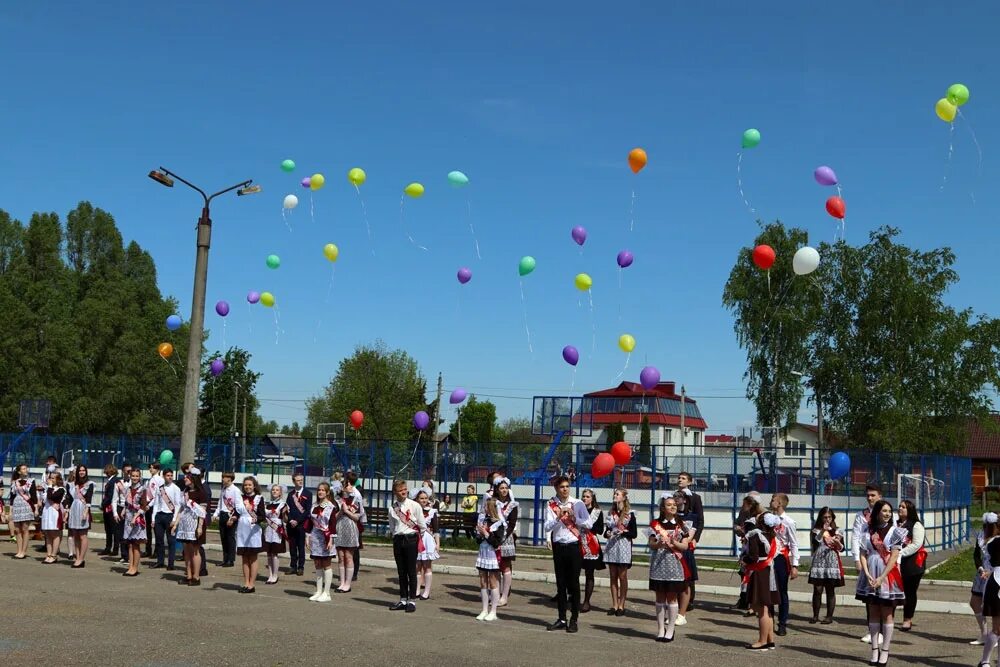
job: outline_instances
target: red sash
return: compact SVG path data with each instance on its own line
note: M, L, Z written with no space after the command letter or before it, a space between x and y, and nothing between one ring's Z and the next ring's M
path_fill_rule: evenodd
M83 503L85 507L85 513L88 524L91 518L89 502L88 504L84 493L81 486L77 485L75 488L75 492L77 496L77 500Z
M235 504L231 497L231 494L226 492L233 487L231 486L223 490L222 496L223 498L223 502L228 511L227 513L232 514L235 508Z
M751 573L761 571L772 565L773 561L777 554L777 540L774 539L770 541L769 553L764 560L759 560L754 563L744 564L743 584L748 584L750 579Z
M27 485L30 490L31 484L29 481L25 480L24 484L20 483L23 481L19 480L14 485L15 489L19 496L28 504L30 508L34 511L35 505L31 502L30 497L30 492L23 491L23 487Z
M887 567L891 556L891 551L886 548L880 535L876 532L869 537L872 545ZM893 568L887 572L885 579L886 583L892 584L901 589L903 585L898 560Z
M305 512L300 500L300 491L296 490L292 492L292 499L300 513Z
M419 554L426 550L425 549L421 535L421 531L418 525L411 519L410 512L407 510L401 515L398 510L402 509L396 505L393 505L392 510L399 521L409 528L415 531L418 538L417 549Z
M326 526L322 531L325 537L328 539L335 534L335 525L332 526L332 521L327 519ZM315 506L312 511L313 516L322 517L325 512L325 507L321 504ZM310 521L311 525L309 529L311 530L316 527L315 521ZM332 510L331 512L331 520L332 518Z
M677 539L673 536L682 530L678 527L672 531L668 531L659 520L654 520L650 525L651 529L657 534L658 538L670 538ZM671 552L677 559L681 565L685 580L689 579L691 575L689 565L683 557L683 551L679 551L674 546L670 547ZM681 539L683 541L683 533Z
M595 536L590 532L583 534L576 525L574 519L563 516L560 520L573 536L579 540L581 552L584 558L590 557L595 558L600 552L600 546ZM557 517L560 513L560 506L554 499L549 501L549 507Z
M286 539L286 535L284 527L280 519L280 511L283 505L279 502L277 503L267 503L274 506L267 508L266 519L269 524L282 539ZM277 517L277 521L272 520Z
M136 499L141 489L137 488L131 488L126 502L127 508L137 513L132 522L132 523L141 527L146 528L145 516L140 503L136 503Z
M258 519L255 508L256 506L255 499L256 501L256 496L251 497L248 502L246 495L242 500L244 508L245 508L249 516L250 520L252 524L258 523Z

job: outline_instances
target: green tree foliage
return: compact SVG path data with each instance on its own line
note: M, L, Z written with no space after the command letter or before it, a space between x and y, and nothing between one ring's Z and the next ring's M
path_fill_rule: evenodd
M765 425L791 422L807 388L823 399L825 420L852 446L915 451L954 451L964 443L969 418L986 418L992 404L987 390L1000 384L1000 320L975 315L970 309L957 310L944 302L948 289L958 281L952 250L945 248L924 252L897 243L898 230L888 227L871 232L868 244L858 247L822 244L818 247L822 261L819 270L805 277L792 275L790 257L806 240L804 231L775 224L766 226L756 241L773 246L779 259L768 275L750 263L750 247L742 250L724 291L723 303L735 313L737 338L747 352L748 397L756 403L759 422ZM808 377L808 387L791 371L803 371Z
M415 412L426 408L426 379L421 375L417 362L403 350L391 350L380 340L371 345L359 345L352 356L342 360L335 375L322 394L307 400L307 420L306 433L315 433L316 424L328 422L349 422L349 416L353 410L361 410L365 417L360 437L370 437L380 441L392 440L407 441L414 437L412 419Z
M605 427L606 441L609 447L617 442L625 440L625 434L623 422L616 422Z
M651 434L648 416L643 415L641 425L639 445L636 454L637 461L648 465L651 460Z
M462 443L474 443L485 444L494 442L494 431L496 427L496 406L490 401L479 401L475 395L470 395L466 401L458 410L456 421L451 426L451 432L457 434L459 430L458 422L461 422Z
M243 410L247 412L247 437L267 434L262 429L263 424L258 416L259 402L256 396L256 384L262 374L250 370L251 353L239 347L230 347L224 355L217 351L208 356L202 365L200 405L198 430L199 438L214 438L218 440L227 440L237 432L242 432ZM224 372L215 378L210 372L210 361L220 357L226 366Z

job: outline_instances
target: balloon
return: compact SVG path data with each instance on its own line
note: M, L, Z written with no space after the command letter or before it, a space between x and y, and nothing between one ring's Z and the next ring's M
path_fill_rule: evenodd
M957 106L949 101L945 98L940 98L935 105L935 112L942 121L950 123L954 121L957 113Z
M562 354L564 361L573 366L577 365L579 361L579 351L573 346L565 346L562 351Z
M581 291L587 291L591 289L592 285L592 279L588 274L584 273L580 273L575 277L574 282L577 289Z
M632 252L628 250L623 250L618 253L617 258L617 262L620 268L625 268L630 267L634 260L634 256Z
M771 268L775 262L776 256L775 252L771 246L762 244L755 247L752 253L752 261L757 267L763 270L767 270Z
M424 186L419 183L415 182L407 185L404 189L404 193L412 198L417 198L421 197L424 193Z
M838 183L837 177L833 169L828 166L823 165L814 169L814 178L818 184L825 186L832 186Z
M170 331L174 331L180 328L182 324L182 318L178 315L174 314L166 317L166 326Z
M166 466L173 462L174 458L173 452L169 450L163 450L159 457L159 461L162 466Z
M956 106L963 106L969 99L970 93L968 89L964 84L957 83L950 86L947 90L946 97L949 102Z
M793 258L793 270L796 275L806 275L813 272L818 266L820 262L820 257L817 251L813 247L805 246L797 250Z
M338 258L339 254L339 249L334 243L329 243L324 246L323 251L325 258L331 262L335 262Z
M461 284L465 284L469 282L472 277L472 273L470 269L466 267L463 267L458 270L457 275L457 279Z
M412 422L415 428L422 431L428 427L430 420L429 415L424 411L419 411L414 414Z
M838 196L831 196L826 202L826 210L831 216L840 219L844 219L846 212L846 205L843 199Z
M246 299L249 304L255 304L259 302L261 297L260 293L254 291L250 291L247 295Z
M830 478L835 480L843 478L849 474L851 466L851 461L849 455L841 450L831 455L828 466Z
M618 441L612 446L610 452L616 464L624 466L630 462L632 454L632 450L628 443L622 441Z
M284 198L283 203L283 209L290 210L296 208L299 202L297 196L290 194Z
M364 415L362 411L358 410L354 410L350 415L350 421L354 429L360 429L363 423L364 419Z
M349 170L348 175L348 179L354 186L359 186L366 181L366 174L363 169L356 167Z
M592 464L591 472L591 476L596 479L604 477L611 473L614 469L615 465L615 459L610 453L602 452L596 456Z
M210 364L210 371L213 377L217 377L223 373L225 369L225 363L220 359L213 359Z
M641 148L633 148L628 155L628 162L633 173L637 173L647 165L647 153Z
M266 307L273 307L275 304L275 297L269 292L263 292L260 296L260 303Z
M523 277L531 273L536 268L536 260L531 256L525 256L520 259L518 269L519 275Z
M752 128L745 130L742 137L742 147L747 149L756 147L760 143L761 137L759 130Z
M451 393L449 399L449 404L459 404L463 402L467 398L467 393L465 389L460 387L456 387Z
M160 356L165 360L172 356L174 349L171 343L167 342L163 342L159 344L157 349Z
M623 352L630 353L633 351L636 344L636 342L633 336L629 334L624 334L620 336L618 341L618 345Z
M227 316L230 311L230 306L225 300L221 300L216 303L215 308L217 314L223 317Z
M279 256L272 254L267 256L266 260L266 264L268 268L273 269L279 268L281 262Z
M306 189L309 189L311 186L311 178L309 177L304 177L300 182L301 186Z
M583 246L585 242L587 237L587 233L585 228L581 226L575 226L571 231L571 236L578 245Z
M468 177L462 171L452 171L448 173L447 178L450 184L455 187L463 187L469 183Z
M309 179L309 186L311 190L315 191L321 189L325 184L325 177L321 174L318 173L313 175Z
M282 161L281 166L282 171L289 173L294 171L296 165L294 161L290 159L286 159Z
M640 376L640 383L645 390L652 390L659 384L661 377L660 372L655 367L647 366L642 369Z

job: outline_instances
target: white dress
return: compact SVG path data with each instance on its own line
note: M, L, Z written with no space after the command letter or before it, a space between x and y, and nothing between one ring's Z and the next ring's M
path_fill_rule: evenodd
M435 538L437 528L438 511L432 508L424 509L424 516L425 528L421 536L422 550L418 550L417 559L421 561L431 561L439 559L440 555Z
M284 500L275 501L270 499L265 505L265 517L267 522L264 528L264 541L271 544L284 544L284 530L282 522L282 517L286 504Z
M175 519L177 522L177 526L175 535L177 540L183 542L198 542L197 530L199 519L205 520L207 514L206 509L199 504L189 499L188 495L185 491L184 498L184 502L177 507L175 511Z
M31 492L36 490L37 486L35 480L18 480L12 482L9 496L11 503L11 520L16 523L31 522L34 518L34 507L30 501Z
M89 480L80 486L73 484L68 487L67 491L70 495L72 503L69 508L68 517L68 528L71 530L88 530L91 525L90 503L92 499L95 486L93 481Z
M238 554L245 554L252 555L258 553L262 547L262 529L260 523L264 518L263 498L259 495L248 496L244 495L236 505L235 510L238 515L236 541Z
M145 516L142 505L146 492L145 488L140 484L136 486L129 486L125 493L125 507L123 515L123 541L128 542L144 543L146 539L146 527Z
M485 571L500 571L500 562L498 554L498 550L504 536L506 529L506 525L500 520L488 525L490 535L484 538L477 533L475 538L480 541L479 547L479 551L476 562L476 568ZM486 525L488 519L479 525Z
M333 550L328 548L330 537L335 529L331 522L334 512L334 505L329 501L324 499L323 503L313 506L310 517L313 526L309 536L310 558L329 558L334 555Z
M866 557L869 572L873 578L877 578L884 573L892 551L899 551L903 547L907 532L905 528L893 527L888 530L884 539L879 538L878 534L862 533L859 544L860 554ZM884 580L878 588L873 588L865 576L860 576L856 599L872 604L883 605L893 605L904 602L905 596L897 557L893 570Z
M46 487L44 494L43 508L41 516L41 529L44 531L59 531L63 528L62 501L65 495L65 489L61 487Z

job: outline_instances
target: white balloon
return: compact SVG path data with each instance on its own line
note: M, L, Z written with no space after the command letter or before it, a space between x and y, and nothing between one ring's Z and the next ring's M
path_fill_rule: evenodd
M796 251L793 257L793 270L796 275L806 275L816 270L820 262L820 256L816 249L809 246L805 246Z
M289 194L284 198L283 207L288 210L293 209L298 205L299 201L296 195Z

